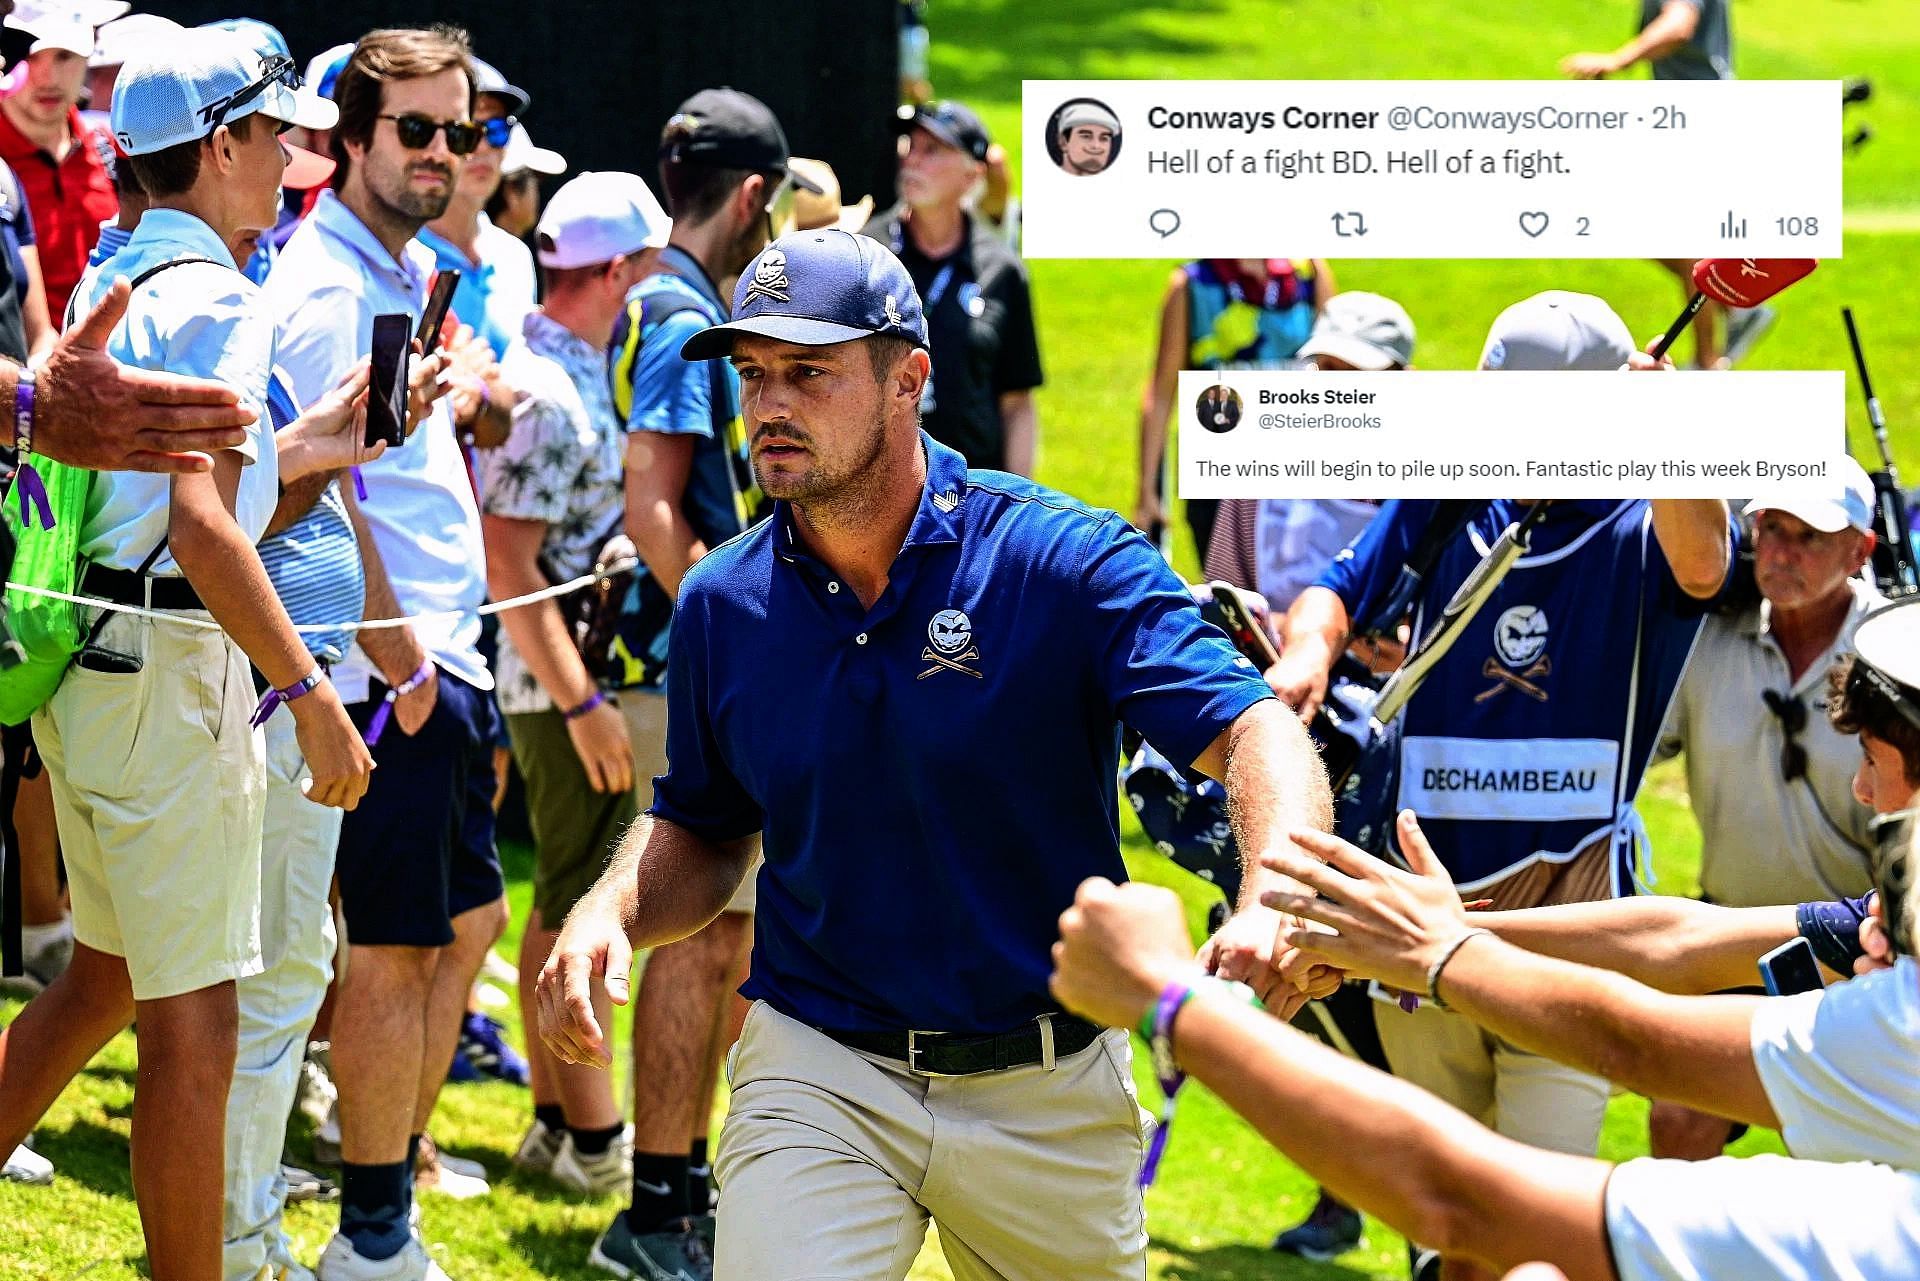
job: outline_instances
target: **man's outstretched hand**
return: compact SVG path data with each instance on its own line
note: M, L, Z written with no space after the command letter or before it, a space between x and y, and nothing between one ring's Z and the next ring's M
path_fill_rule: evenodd
M84 319L60 337L36 378L33 450L63 462L98 471L201 472L211 470L211 453L243 444L256 413L239 405L236 390L217 382L125 367L105 353L106 340L125 313L130 295L129 282L119 278Z

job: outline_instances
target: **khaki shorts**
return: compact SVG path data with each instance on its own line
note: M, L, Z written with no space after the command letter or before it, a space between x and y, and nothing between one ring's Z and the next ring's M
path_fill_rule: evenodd
M638 809L644 811L651 806L653 796L653 780L667 772L666 736L667 700L663 695L639 689L628 689L618 695L620 706L627 720L635 763L635 793ZM763 862L757 834L753 839L754 857L745 877L723 911L753 915L757 900L757 881Z
M536 848L533 901L547 929L556 929L602 874L636 812L635 790L615 795L594 791L574 746L564 717L558 710L505 716L514 756L525 784L528 815Z
M955 1281L1145 1281L1147 1241L1138 1179L1146 1122L1132 1082L1127 1033L1111 1030L1049 1071L1039 1064L963 1077L930 1078L908 1074L903 1063L854 1051L757 1001L729 1060L731 1097L713 1168L721 1190L714 1281L835 1278L901 1281L921 1248L931 1217Z
M141 661L138 672L102 672L75 665L33 721L36 742L50 774L60 840L69 878L75 938L90 948L125 959L135 1000L162 1000L261 972L260 907L265 765L261 736L248 725L256 701L247 659L225 633L116 614L103 626L97 646ZM181 615L211 621L203 611L180 611Z
M1608 1081L1526 1051L1478 1027L1465 1017L1423 1001L1411 1014L1385 1001L1373 1002L1381 1043L1394 1075L1423 1088L1505 1136L1547 1150L1585 1156L1595 1156L1610 1090Z

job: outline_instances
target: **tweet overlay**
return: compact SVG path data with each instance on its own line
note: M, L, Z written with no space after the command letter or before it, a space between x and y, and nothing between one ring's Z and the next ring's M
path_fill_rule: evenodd
M1308 371L1184 371L1180 374L1178 492L1182 498L1433 498L1502 496L1531 499L1750 497L1775 486L1825 477L1845 450L1844 375L1839 372L1734 372L1709 376L1672 372L1409 371L1330 372Z
M1698 257L1713 254L1837 257L1841 251L1842 92L1838 81L1028 81L1023 94L1024 251L1028 257L1116 258L1313 256L1391 258Z

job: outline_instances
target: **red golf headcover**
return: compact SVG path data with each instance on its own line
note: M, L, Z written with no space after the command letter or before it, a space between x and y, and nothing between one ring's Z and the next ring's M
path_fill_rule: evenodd
M1755 306L1811 273L1818 263L1812 259L1770 259L1710 258L1697 261L1692 270L1692 281L1695 289L1714 300L1730 306L1743 308Z

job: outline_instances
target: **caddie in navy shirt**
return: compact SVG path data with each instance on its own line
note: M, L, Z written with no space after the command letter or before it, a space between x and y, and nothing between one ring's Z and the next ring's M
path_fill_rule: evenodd
M541 980L543 1034L563 1059L604 1062L605 1042L587 1001L590 975L622 990L632 949L682 937L718 913L747 867L746 837L761 833L765 856L749 996L757 998L731 1062L732 1101L714 1165L726 1192L714 1276L906 1275L931 1216L954 1254L977 1257L979 1276L1144 1277L1145 1236L1136 1181L1143 1151L1125 1038L1062 1014L1046 989L1057 919L1088 875L1121 878L1115 769L1122 721L1142 731L1168 756L1223 778L1241 800L1242 848L1264 849L1288 826L1326 826L1330 807L1323 771L1298 725L1197 610L1187 588L1124 519L1006 473L976 470L918 429L918 399L929 368L920 302L899 260L868 238L822 229L776 240L740 276L731 323L700 331L681 351L688 360L731 355L760 485L777 503L770 519L709 553L683 580L668 660L668 771L607 874L571 916Z

